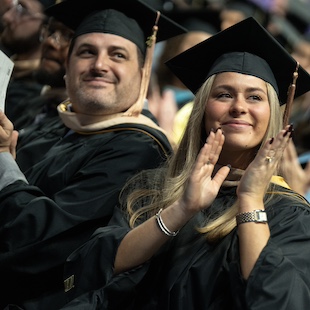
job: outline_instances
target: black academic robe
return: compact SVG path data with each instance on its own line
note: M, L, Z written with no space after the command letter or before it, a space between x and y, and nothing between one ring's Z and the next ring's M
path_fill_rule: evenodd
M68 299L72 299L62 310L84 309L161 310L244 310L248 309L263 310L284 310L309 309L310 303L310 210L308 203L287 190L277 185L275 197L266 205L271 236L267 244L261 253L247 281L241 277L237 228L217 243L211 245L194 228L205 220L207 211L198 214L182 228L177 236L173 238L148 262L132 270L113 277L113 263L118 245L129 230L120 212L116 211L109 226L98 230L86 244L71 254L67 261L64 279L75 279L71 284L71 288L67 293ZM231 205L235 197L235 188L222 189L211 208L216 209Z
M48 117L58 117L57 105L65 99L62 92L56 90L54 91L49 91L44 94L40 94L39 96L29 96L20 101L19 103L12 112L14 116L14 119L12 119L14 125L14 129L19 131L30 126L34 123L38 123L40 122L45 123Z
M17 78L12 78L9 83L7 90L5 104L5 111L6 115L10 120L14 124L19 118L23 117L23 113L25 108L26 108L25 103L27 104L32 98L36 98L40 95L43 88L43 85L39 83L33 78L32 74L23 77ZM29 104L28 109L31 113L31 107Z
M17 304L28 309L58 309L63 303L62 297L52 298L46 303L40 304L39 300L46 295L53 296L53 292L59 290L63 291L63 264L70 253L86 241L97 228L107 224L118 201L119 193L127 179L141 170L156 167L164 161L171 152L171 147L166 137L162 132L141 124L122 124L108 128L101 133L84 135L70 131L53 145L38 163L25 172L29 185L19 180L0 191L0 280L1 284L0 309L8 303ZM32 149L40 152L40 143ZM48 145L49 136L43 137ZM25 302L33 299L33 302Z
M25 173L32 167L37 163L41 161L43 157L47 154L51 147L58 142L62 141L63 137L71 130L65 126L61 120L58 114L55 116L51 115L45 118L44 121L35 123L28 126L22 129L19 134L17 146L16 151L16 161L18 164L21 171Z

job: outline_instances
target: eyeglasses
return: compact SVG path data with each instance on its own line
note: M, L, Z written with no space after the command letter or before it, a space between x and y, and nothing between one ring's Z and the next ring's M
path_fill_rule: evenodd
M53 27L50 25L43 25L41 31L41 37L42 41L47 39L48 38L52 38L58 46L62 47L67 47L70 43L73 37L74 32L72 30L68 29L57 29Z

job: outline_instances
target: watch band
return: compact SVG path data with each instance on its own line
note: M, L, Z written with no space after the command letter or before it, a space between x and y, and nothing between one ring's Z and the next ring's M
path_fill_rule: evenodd
M265 210L253 210L255 211L241 213L237 214L236 217L237 225L244 223L250 222L263 223L267 223L267 214Z

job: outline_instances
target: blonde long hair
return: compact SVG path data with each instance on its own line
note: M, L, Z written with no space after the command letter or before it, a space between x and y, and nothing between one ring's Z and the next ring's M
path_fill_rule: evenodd
M208 134L205 128L205 107L215 78L215 74L206 80L197 93L193 105L193 109L188 121L183 137L177 150L162 167L140 173L127 183L121 195L121 203L127 210L131 227L135 226L152 216L161 208L166 208L182 196L199 152L206 140ZM197 229L204 234L209 241L215 241L229 233L236 226L235 217L238 207L235 203L216 218L207 222L205 226ZM270 108L270 118L268 127L265 135L263 139L262 144L270 138L275 136L282 128L282 120L279 102L276 92L271 85L267 83L267 89Z

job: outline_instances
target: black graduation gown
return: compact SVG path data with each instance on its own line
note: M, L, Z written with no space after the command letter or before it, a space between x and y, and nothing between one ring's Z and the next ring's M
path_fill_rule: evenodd
M20 131L16 151L16 160L22 172L26 173L26 171L33 167L36 163L40 162L54 144L61 141L70 130L70 129L65 126L58 115L54 116L52 115L45 118L44 122L40 122L30 125L26 127Z
M20 107L24 107L21 109L27 108L24 103L28 103L33 98L39 97L44 85L39 83L33 78L32 74L23 77L17 78L12 78L9 82L6 95L5 106L5 111L6 115L10 120L14 124L19 118L23 116ZM28 108L31 112L31 107L29 103Z
M14 129L19 131L30 126L35 122L46 122L46 117L53 117L58 116L57 105L65 99L61 91L58 93L56 89L55 91L48 91L47 93L34 97L33 96L29 97L29 96L20 101L19 103L12 112L14 115L14 121L13 119Z
M2 290L0 297L0 308L9 303L19 304L27 309L58 309L63 303L61 297L53 298L46 304L38 306L37 300L46 294L52 296L54 291L63 290L63 264L70 253L87 240L96 228L107 224L113 212L113 208L118 202L118 195L126 180L140 170L156 167L165 160L167 155L171 152L171 147L165 135L161 132L145 125L133 124L122 124L110 128L99 134L83 135L72 132L60 139L37 164L27 170L26 175L30 185L20 181L14 183L3 189L0 193L0 278ZM31 306L27 307L25 301L33 298L35 300ZM44 136L40 138L48 140L48 136ZM40 150L40 143L35 148Z
M68 298L74 298L62 310L85 309L129 309L186 310L190 309L201 310L240 310L244 309L267 310L283 310L310 309L310 209L308 204L300 198L294 197L291 191L278 186L276 195L266 207L271 236L266 246L261 253L247 281L243 280L240 270L237 228L216 244L209 244L194 228L205 219L205 213L201 212L182 228L179 234L169 241L150 262L117 276L113 277L113 263L117 246L129 230L121 216L120 211L116 212L109 226L98 230L91 240L73 253L68 259L65 270L65 278L75 276L74 287L67 292ZM220 192L212 208L217 208L231 204L235 195L235 187Z

